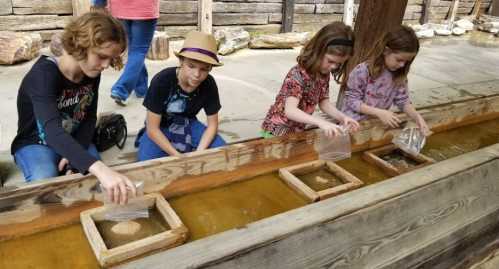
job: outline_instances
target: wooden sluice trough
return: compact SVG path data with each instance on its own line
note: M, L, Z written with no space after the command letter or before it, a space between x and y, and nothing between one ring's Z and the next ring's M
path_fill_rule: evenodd
M364 187L202 239L185 244L121 265L120 268L194 268L199 267L222 268L414 268L466 268L488 257L499 249L499 143L443 161ZM145 181L144 193L159 193L168 198L266 174L287 167L318 160L317 135L320 130L311 130L303 133L270 139L252 141L220 148L116 167L117 170L133 180ZM102 206L102 198L96 177L72 175L42 181L0 188L0 241L8 240L78 223L82 211ZM499 117L499 96L423 109L420 111L432 131L437 132ZM387 129L377 120L362 122L360 130L351 136L352 152L363 151L387 145L400 129ZM400 116L402 122L408 119L404 116Z

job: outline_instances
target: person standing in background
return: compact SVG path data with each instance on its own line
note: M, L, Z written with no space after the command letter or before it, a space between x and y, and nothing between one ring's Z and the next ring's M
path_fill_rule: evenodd
M126 106L128 98L133 90L138 98L143 98L147 92L148 86L148 74L146 66L144 62L149 50L154 34L159 16L159 0L109 0L109 6L111 15L121 20L124 24L128 38L128 58L126 62L123 74L113 86L111 90L111 98L119 105Z

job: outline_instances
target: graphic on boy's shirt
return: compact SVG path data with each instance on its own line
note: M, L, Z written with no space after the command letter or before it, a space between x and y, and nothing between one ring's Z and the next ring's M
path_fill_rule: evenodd
M83 120L87 110L90 106L93 100L94 94L91 90L92 90L92 84L88 84L90 85L83 86L77 89L73 89L63 90L60 96L56 100L59 110L60 110L61 122L63 129L69 133L73 133L78 127L82 120ZM45 135L42 127L38 120L37 121L39 136L41 140L40 144L46 145Z
M189 96L182 95L181 93L173 92L171 98L167 102L166 107L166 111L167 115L172 116L175 114L183 113L185 112L186 106L187 101L180 96L181 95L185 98L189 98Z

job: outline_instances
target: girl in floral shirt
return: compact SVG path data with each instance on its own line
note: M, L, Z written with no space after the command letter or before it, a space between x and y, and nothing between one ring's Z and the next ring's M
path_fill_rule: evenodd
M418 124L422 130L427 127L426 123L410 102L407 76L409 72L410 66L419 50L419 44L418 39L414 32L411 28L404 26L398 26L385 33L383 37L378 40L367 57L368 61L357 65L351 73L350 73L344 98L342 108L342 112L358 121L377 117L385 124L390 127L396 127L402 122L398 119L397 114L388 110L392 104L396 105L398 109L404 112Z
M266 138L302 132L307 124L317 126L325 132L326 137L330 138L344 132L342 128L336 124L317 117L311 116L317 104L324 113L339 120L346 125L351 125L351 130L356 131L359 125L356 121L339 111L329 100L330 72L337 83L342 83L346 78L346 62L353 53L354 36L351 27L347 26L341 22L334 22L325 26L305 45L297 59L298 64L291 69L286 76L284 82L275 102L270 108L260 130L260 135Z

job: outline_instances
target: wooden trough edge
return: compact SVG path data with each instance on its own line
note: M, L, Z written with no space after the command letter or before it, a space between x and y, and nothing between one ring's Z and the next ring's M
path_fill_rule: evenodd
M160 192L165 198L188 192L200 190L267 173L276 171L280 168L304 162L317 160L317 133L321 130L311 130L301 133L287 136L247 142L220 148L186 154L176 157L171 157L120 166L115 169L133 180L146 181L144 193ZM0 188L0 241L64 226L78 222L80 212L101 205L102 195L99 191L97 179L93 176L72 175L32 183ZM421 112L431 130L443 130L497 117L499 113L499 97L487 98L433 108ZM392 138L400 129L388 129L380 124L379 119L361 122L361 129L351 137L353 152L379 146L390 142ZM399 118L407 120L405 116Z
M337 268L345 266L349 268L377 267L406 268L438 262L437 256L457 249L467 251L461 255L468 257L467 263L471 264L485 258L475 253L476 249L462 247L475 235L485 234L494 236L480 237L482 243L498 241L499 234L485 229L499 226L499 183L496 176L499 172L499 143L489 147L444 161L352 192L287 212L197 241L123 265L118 268L194 268L208 266L212 268L314 268L318 267ZM448 261L447 265L456 264L463 261Z

